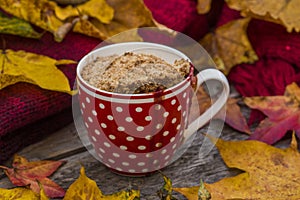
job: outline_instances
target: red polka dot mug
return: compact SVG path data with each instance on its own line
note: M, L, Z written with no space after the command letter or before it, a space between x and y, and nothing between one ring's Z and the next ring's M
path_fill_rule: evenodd
M78 97L83 120L88 133L88 137L97 158L105 165L114 171L120 174L133 175L144 175L158 170L168 165L172 160L180 146L185 142L187 137L206 124L225 104L229 93L229 86L226 77L219 71L215 69L207 69L200 71L194 78L193 71L194 69L192 65L188 76L182 81L176 85L170 88L156 92L139 94L123 94L105 91L96 88L87 83L81 76L81 72L82 68L98 56L109 56L115 54L121 55L126 52L136 52L152 54L172 63L176 60L183 58L189 61L189 58L179 51L173 48L163 45L145 42L127 42L125 43L113 44L99 48L89 53L79 62L77 70ZM196 79L198 88L205 81L213 79L219 81L223 86L223 90L217 101L204 113L188 125L188 118L191 101L194 92L192 81Z

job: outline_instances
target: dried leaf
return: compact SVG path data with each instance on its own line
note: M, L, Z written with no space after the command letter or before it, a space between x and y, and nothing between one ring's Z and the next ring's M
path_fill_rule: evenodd
M244 133L250 134L250 130L245 118L241 111L241 110L238 104L237 104L239 100L240 99L228 98L226 105L226 112L225 123L235 129ZM200 87L197 92L193 97L192 102L192 106L190 110L189 120L191 121L195 120L198 116L204 113L212 104L212 100L210 97L202 87ZM213 118L218 119L224 119L221 114L218 114Z
M39 33L35 31L29 23L25 21L15 17L9 17L5 15L0 12L0 33L16 35L24 37L39 39L42 35L42 33Z
M259 0L245 1L225 0L230 8L240 11L243 16L249 16L274 22L284 25L287 28L288 32L292 32L293 29L298 32L300 31L300 11L299 6L300 0L288 0L290 1L282 0L276 1L276 2L268 0Z
M56 60L46 56L31 53L23 51L5 50L0 56L0 89L18 82L26 82L30 83L35 84L45 89L63 92L73 94L73 91L71 91L68 80L64 73L57 68L56 65L65 64L71 64L77 62L70 60Z
M272 144L278 141L290 130L294 130L299 138L300 136L300 123L299 119L300 115L300 111L299 109L300 103L299 98L300 100L300 89L295 82L286 87L286 92L284 96L253 97L248 97L244 99L246 105L253 109L257 109L263 112L267 117L267 118L260 122L260 123L254 132L250 137L250 139L260 140L269 144Z
M184 188L173 188L173 190L182 194L189 200L207 200L211 199L211 196L207 189L205 187L203 182L201 181L199 186L195 186Z
M208 52L214 60L217 65L217 68L222 71L227 75L230 72L231 68L238 64L245 63L252 63L259 59L258 58L255 52L252 47L247 35L247 28L250 18L246 18L242 19L231 21L224 25L217 28L213 34L211 33L207 34L200 42L202 45Z
M172 189L172 183L171 179L164 175L163 174L164 183L163 187L157 192L157 194L161 200L175 200L177 199L172 196L173 187Z
M29 185L30 189L37 194L41 193L41 196L46 196L42 194L41 186L47 196L52 198L57 197L62 197L65 193L63 189L58 185L52 181L47 177L54 173L57 169L59 167L65 162L61 161L34 161L30 162L23 157L16 155L15 154L13 162L13 168L2 167L5 173L11 181L15 186L25 186Z
M80 175L78 179L73 183L71 185L67 191L65 195L64 200L71 200L75 199L80 200L95 200L93 199L102 200L134 200L135 198L139 198L140 194L139 191L134 190L126 191L120 191L120 192L109 195L104 195L98 187L95 181L87 177L85 173L84 167L83 166L80 170Z
M209 12L211 8L211 2L212 4L211 0L198 0L197 3L197 10L198 14L205 14Z
M26 188L22 188L4 189L0 188L0 199L9 200L43 200L47 200L49 199L45 196L40 196L32 191L32 190Z
M115 14L112 21L108 24L101 23L99 20L92 18L81 18L80 22L75 24L73 31L89 35L95 37L100 38L104 40L117 34L134 28L156 26L151 13L141 0L134 0L130 1L126 0L107 0L107 3L115 10ZM123 38L125 42L125 40L134 41L134 40L139 41L142 39L136 34L130 36L133 38Z
M299 172L300 162L300 155L297 149L297 142L294 134L292 140L290 147L285 149L279 149L262 142L253 140L241 141L224 141L220 139L217 141L216 145L224 161L228 167L242 169L240 170L246 171L234 177L229 177L212 184L205 184L205 188L210 192L212 199L286 199L293 200L300 199L300 176Z

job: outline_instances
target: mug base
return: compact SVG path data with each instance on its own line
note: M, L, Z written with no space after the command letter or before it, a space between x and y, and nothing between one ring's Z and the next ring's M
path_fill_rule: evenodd
M115 174L128 177L143 177L152 175L158 172L160 171L158 170L157 170L150 172L140 173L136 173L124 172L111 168L106 166L109 170Z

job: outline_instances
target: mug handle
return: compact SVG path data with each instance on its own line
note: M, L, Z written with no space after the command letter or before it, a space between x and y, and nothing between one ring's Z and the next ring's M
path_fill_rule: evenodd
M217 114L222 108L226 103L229 96L230 89L229 84L224 74L218 70L214 69L206 69L204 70L199 72L196 77L197 77L197 83L196 92L200 86L200 85L209 80L216 80L220 82L223 86L222 92L217 100L206 111L196 119L188 125L187 129L185 131L184 136L185 134L185 139L187 139L200 128L203 126Z

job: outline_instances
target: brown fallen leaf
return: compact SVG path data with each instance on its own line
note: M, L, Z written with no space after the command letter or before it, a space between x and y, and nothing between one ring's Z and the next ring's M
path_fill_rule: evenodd
M10 85L14 84L18 82L26 82L38 85L42 88L45 89L73 94L74 93L71 89L67 78L62 71L60 71L55 65L69 64L73 64L77 62L70 60L56 60L46 56L23 51L14 51L7 48L0 56L0 90Z
M29 0L22 0L18 1L12 0L0 0L0 8L6 12L17 17L29 22L41 28L54 34L55 40L59 42L66 36L61 34L56 33L61 30L64 25L70 23L70 21L73 21L73 17L79 17L82 15L86 15L94 18L98 20L103 23L109 23L113 17L113 9L107 4L105 0L90 0L83 4L81 4L75 7L69 6L65 8L58 6L56 2L47 0L40 0L33 3Z
M84 167L81 167L80 171L80 175L78 179L73 183L70 186L67 191L65 195L64 200L75 200L73 199L82 200L94 200L92 199L99 200L133 200L136 198L138 199L140 195L140 192L135 190L123 191L108 195L104 195L98 187L95 181L91 179L86 176Z
M104 40L117 34L131 29L142 27L153 27L157 26L152 16L152 14L149 10L141 0L134 0L130 1L126 0L107 0L107 2L115 11L114 16L112 20L109 24L102 23L97 20L93 18L83 18L77 23L75 25L73 31L81 33L91 36L100 38ZM128 38L127 34L123 40L126 41L140 41L141 39L137 34L133 34Z
M230 8L240 11L243 16L249 16L264 20L270 21L284 25L287 29L288 32L292 32L292 30L299 32L300 30L300 12L299 5L300 1L298 0L281 1L263 0L244 1L226 0L227 3Z
M231 168L237 168L246 171L236 176L224 178L217 182L210 184L204 183L205 188L207 189L211 196L210 200L229 199L238 199L242 200L251 199L269 199L292 200L300 199L300 177L299 173L300 161L300 155L298 151L298 147L295 135L293 136L290 147L285 149L280 149L259 141L252 140L240 141L225 141L220 139L210 138L214 141L226 165ZM174 190L179 192L186 196L189 199L197 199L199 194L194 191L199 190L200 186L196 186L183 188L174 188ZM192 196L187 196L188 193Z
M211 2L212 4L211 0L197 0L197 10L198 14L205 14L209 12L211 8Z
M286 91L284 96L253 97L248 97L244 99L245 104L253 109L257 109L263 112L267 117L263 120L262 120L249 139L253 139L262 141L267 143L272 144L278 141L289 131L294 130L299 138L300 136L300 99L300 89L296 83L292 83L286 87Z
M251 132L244 116L241 111L240 107L238 104L239 99L232 98L228 98L226 105L226 115L225 119L224 119L223 115L218 114L213 118L218 119L225 120L225 122L228 125L235 129L244 133L250 134ZM192 121L195 120L198 116L205 112L212 104L212 100L202 87L200 87L197 92L193 97L192 102L192 106L190 110L190 119L188 120Z
M180 193L185 196L188 200L210 200L211 198L211 196L207 189L205 187L203 182L201 181L200 180L200 185L198 186L189 187L185 188L173 188L173 190Z
M247 35L247 29L250 18L240 19L231 21L224 25L217 28L214 33L210 33L205 36L200 42L200 43L208 52L216 63L218 69L222 71L226 75L230 72L231 68L238 64L245 63L252 63L258 60L258 57L252 47Z
M62 188L47 177L54 173L64 162L62 161L46 161L48 160L40 161L35 161L29 162L26 158L16 155L15 155L13 160L12 169L4 166L0 166L13 184L16 186L29 186L32 191L37 194L41 194L41 187L42 187L46 195L51 198L58 197L64 197L65 192Z

